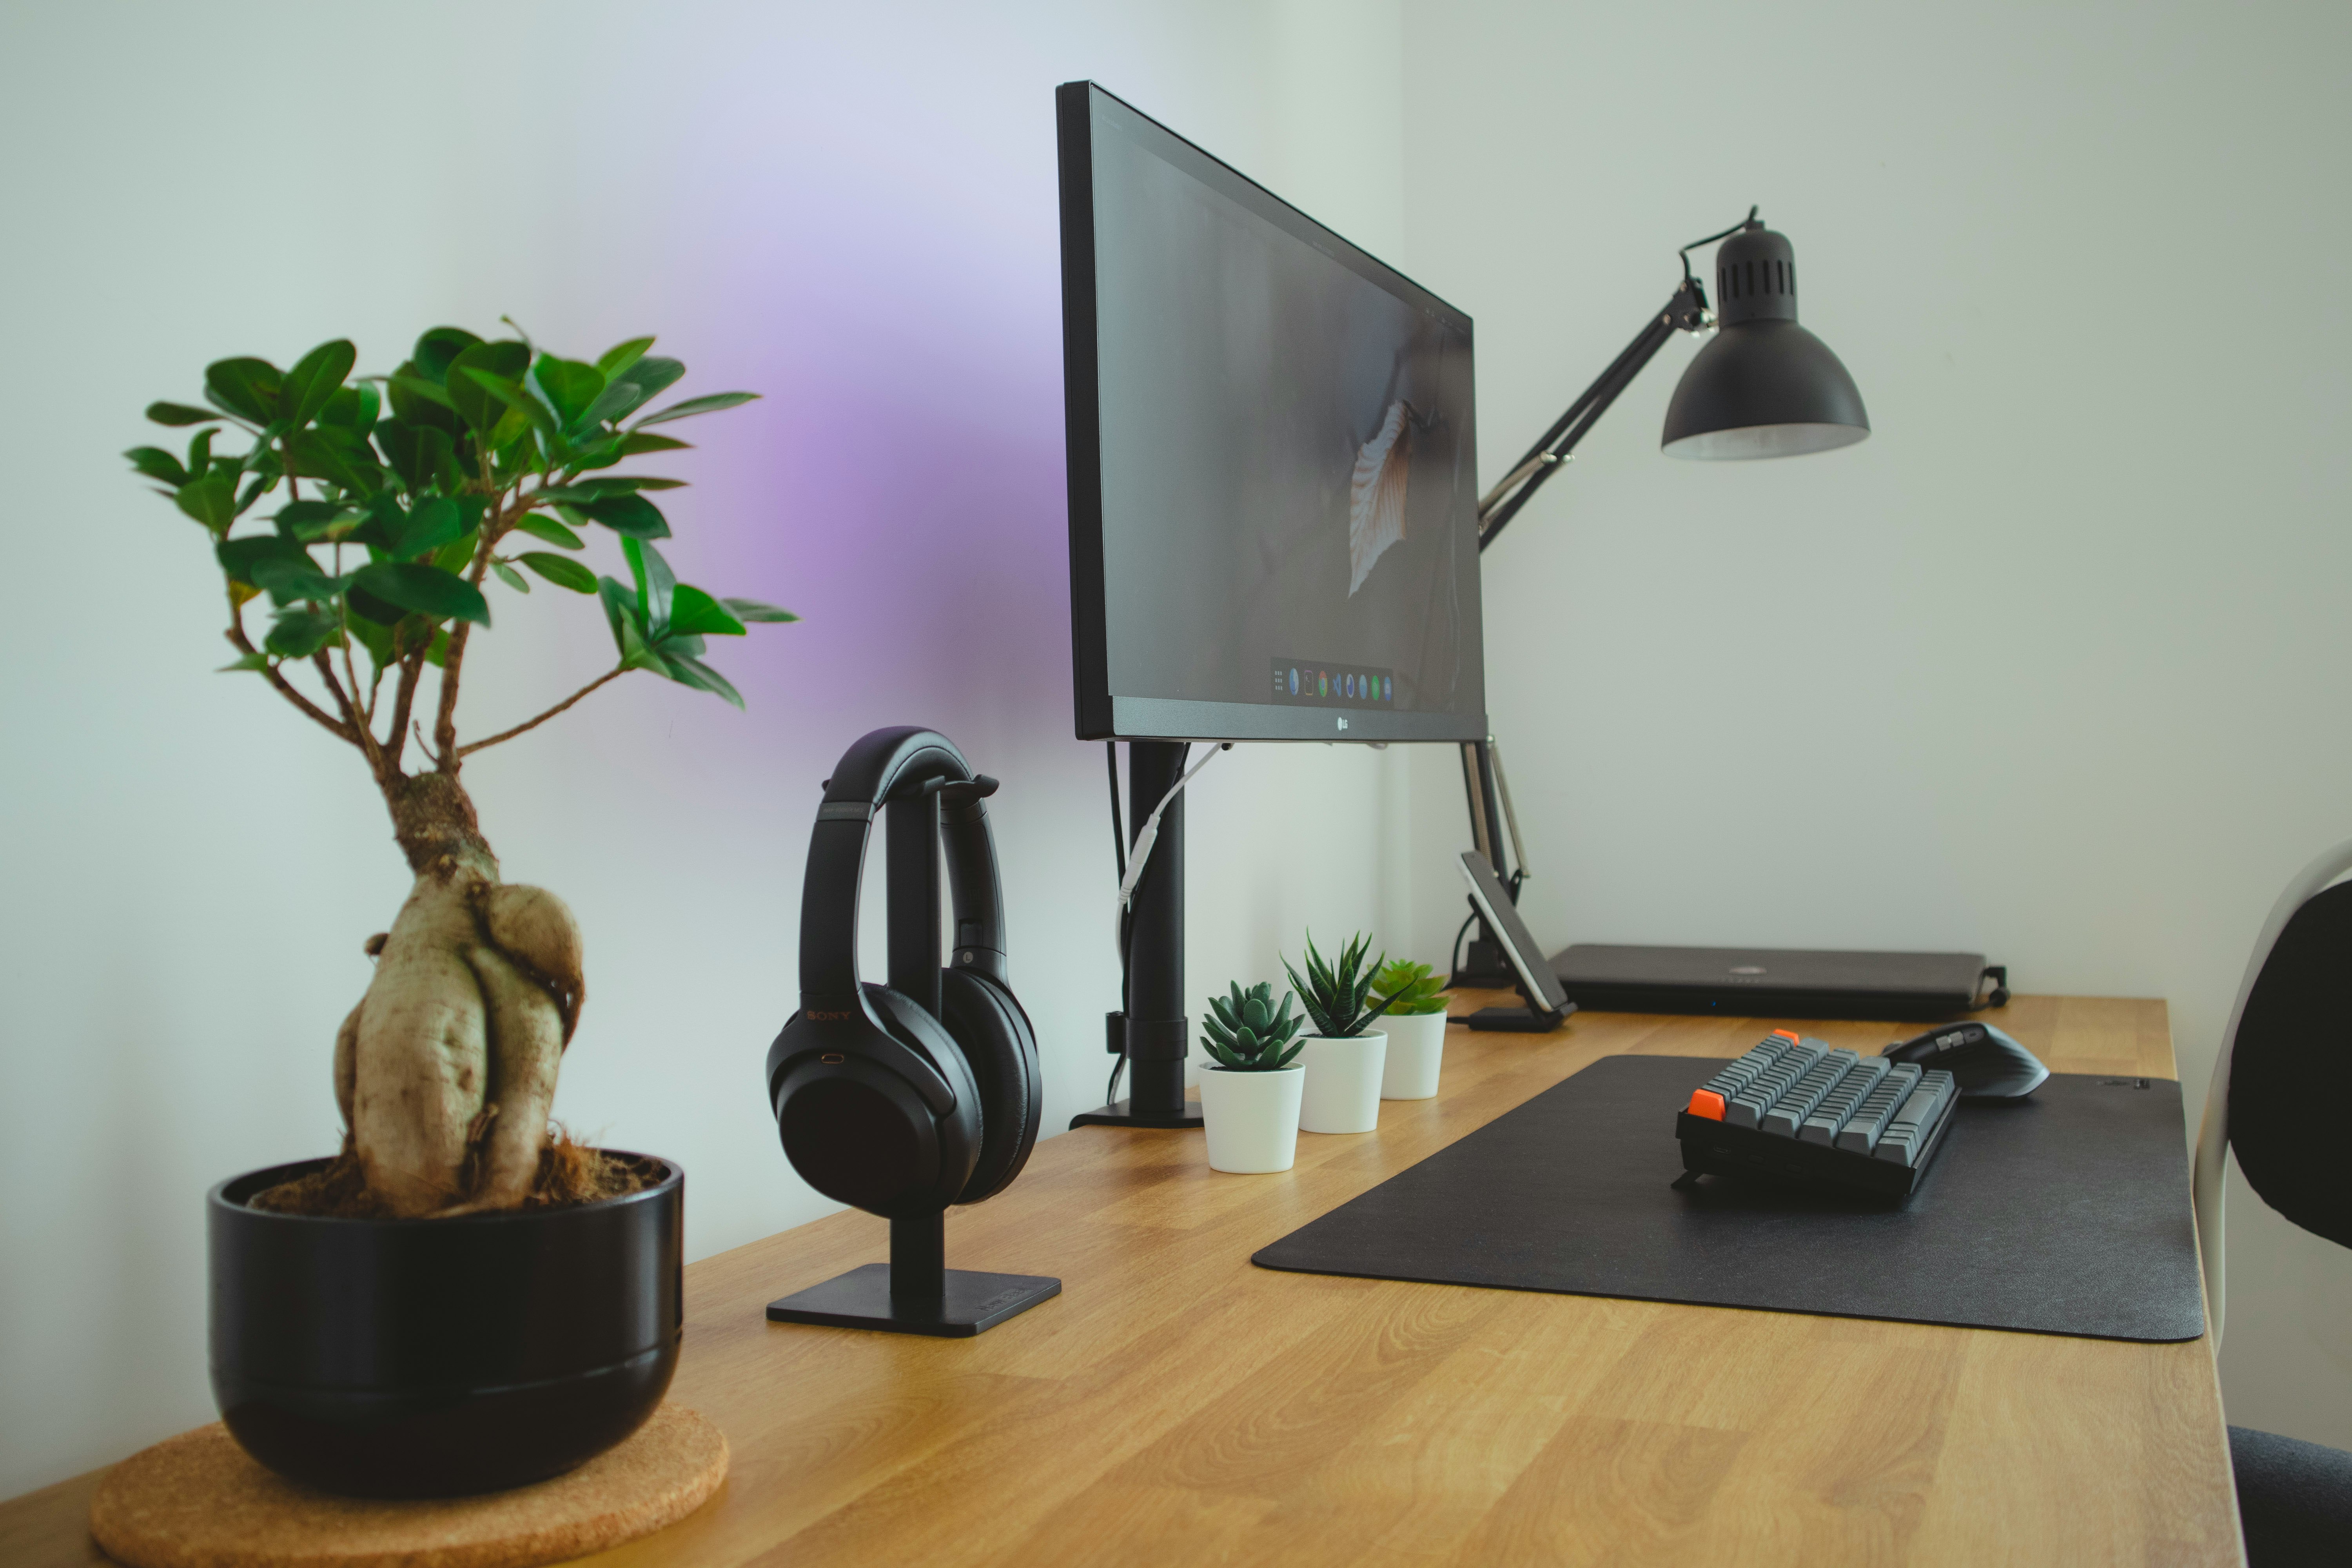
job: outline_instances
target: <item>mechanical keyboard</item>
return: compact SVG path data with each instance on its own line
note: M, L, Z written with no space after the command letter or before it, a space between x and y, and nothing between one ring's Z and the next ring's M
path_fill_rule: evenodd
M1817 1186L1902 1198L1914 1191L1952 1123L1959 1091L1951 1072L1871 1057L1778 1029L1696 1089L1675 1121L1686 1173L1732 1175L1766 1174Z

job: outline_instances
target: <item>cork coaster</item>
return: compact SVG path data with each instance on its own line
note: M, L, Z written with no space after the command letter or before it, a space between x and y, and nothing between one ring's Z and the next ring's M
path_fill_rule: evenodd
M574 1558L649 1534L692 1513L718 1489L727 1472L730 1450L722 1434L697 1412L667 1404L627 1440L570 1473L532 1486L473 1498L394 1501L338 1498L290 1483L247 1457L218 1423L167 1440L117 1465L101 1482L91 1503L90 1531L105 1552L133 1568L521 1568Z

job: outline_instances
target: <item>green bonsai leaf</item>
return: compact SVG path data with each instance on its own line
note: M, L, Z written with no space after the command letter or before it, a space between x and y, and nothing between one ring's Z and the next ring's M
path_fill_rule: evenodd
M516 557L518 562L546 581L577 593L591 595L597 593L597 577L586 566L569 558L543 552L526 552Z
M787 610L749 599L728 597L719 602L740 620L748 623L782 623L797 621L801 617Z
M531 377L551 407L558 426L570 428L605 389L606 374L597 367L541 353L532 368Z
M224 415L215 411L166 401L150 403L145 411L145 416L151 421L163 426L176 427L202 424L217 424L225 418Z
M190 482L192 476L172 454L153 447L142 447L126 450L123 455L131 464L135 471L175 489Z
M482 343L483 340L465 329L446 326L431 329L421 334L415 346L412 362L417 374L436 387L446 384L449 367L465 351Z
M598 359L595 367L609 382L634 366L656 340L652 335L626 341L612 348Z
M404 515L393 508L386 521L390 526L382 548L396 560L409 560L438 551L469 532L458 505L445 498L426 501Z
M461 375L477 384L510 412L519 415L552 444L561 438L561 429L555 411L525 386L475 364L460 364L453 368L452 395L461 401L460 413L470 416L462 395L456 391L456 376ZM492 446L502 446L514 439L520 430L509 430L503 416L491 430Z
M270 668L270 658L267 654L257 651L244 656L230 664L219 668L216 672L263 671Z
M258 358L240 357L214 362L205 371L205 395L219 408L258 426L267 426L278 416L282 375L274 365Z
M225 475L215 475L193 481L179 488L174 498L181 510L216 534L224 534L237 514L234 479Z
M608 576L598 578L598 589L624 668L651 668L668 673L652 649L653 638L635 592Z
M620 371L609 373L608 384L597 399L582 414L580 424L585 427L618 422L684 375L686 367L677 360L657 357L640 357Z
M648 642L656 642L670 633L676 579L665 558L651 545L635 538L624 538L622 549L631 569Z
M304 658L338 640L341 629L339 617L331 610L299 607L279 611L262 645L268 653L284 658Z
M530 592L530 583L506 561L495 559L491 562L491 569L502 582L516 591L524 594Z
M551 517L538 512L524 513L515 526L521 531L562 548L575 551L584 549L585 542L574 531ZM589 591L593 591L593 577Z
M469 530L440 546L428 557L429 563L446 573L462 577L465 570L472 563L478 542L478 532Z
M357 350L350 341L338 339L320 345L306 354L284 375L280 395L280 410L289 427L298 429L316 418L350 374L356 363Z
M353 576L352 588L399 609L436 618L455 618L487 626L491 621L488 604L477 587L441 567L416 563L387 562L364 566Z
M656 651L664 673L677 682L718 695L740 709L745 707L740 695L723 677L689 653L677 649L676 645L683 639L672 638L660 645Z
M580 510L589 518L629 540L656 540L671 537L671 531L663 514L651 502L634 493L597 497L582 504Z
M287 606L304 602L330 603L346 589L349 579L328 576L304 551L298 553L264 555L255 560L248 574L254 584L268 591L276 605Z
M637 430L650 426L736 406L757 399L761 395L745 392L732 392L703 395L686 400L638 420L631 429Z
M373 433L375 444L394 473L412 495L430 489L452 490L463 482L456 463L456 447L449 432L436 426L415 424L395 418L377 425Z
M519 342L503 341L495 342L478 342L467 347L449 361L443 383L450 405L470 428L489 439L494 447L501 443L496 430L510 407L507 400L490 390L495 384L513 382L530 363L530 351Z
M632 431L620 442L620 455L634 456L652 452L692 449L691 444L666 435L642 431Z
M672 632L680 634L739 636L747 635L747 626L713 597L699 588L682 584L677 585L674 593L670 622Z
M394 417L405 423L437 427L454 437L465 432L452 398L442 385L414 374L412 363L394 373L387 381L387 393Z
M370 493L380 487L382 471L373 463L363 445L349 437L340 440L319 428L292 431L282 437L297 478L325 480L345 489Z
M363 441L372 431L381 412L381 397L375 386L363 382L336 389L316 416L316 425L347 432Z

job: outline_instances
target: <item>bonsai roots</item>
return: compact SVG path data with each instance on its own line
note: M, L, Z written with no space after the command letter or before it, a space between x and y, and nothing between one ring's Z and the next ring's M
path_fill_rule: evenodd
M422 868L392 931L369 942L378 966L369 990L338 1031L334 1088L365 1187L383 1215L407 1216L508 1208L522 1205L541 1173L561 1055L574 1028L584 990L579 931L564 903L543 889L499 883L483 856L442 855Z

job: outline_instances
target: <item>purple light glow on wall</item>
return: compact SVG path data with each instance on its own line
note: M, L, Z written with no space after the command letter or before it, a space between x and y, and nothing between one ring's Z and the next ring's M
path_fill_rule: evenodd
M713 647L714 659L742 689L761 732L830 735L895 719L956 724L969 745L1069 743L1069 663L1057 214L1050 80L1000 97L1006 133L975 144L967 125L921 124L900 113L867 118L878 140L812 142L805 133L825 107L800 101L782 118L721 134L727 155L665 193L674 220L691 238L666 254L657 296L666 342L693 366L688 391L742 386L765 395L758 405L676 428L708 449L682 455L667 469L696 481L677 501L680 537L671 555L682 577L787 605L806 619Z

